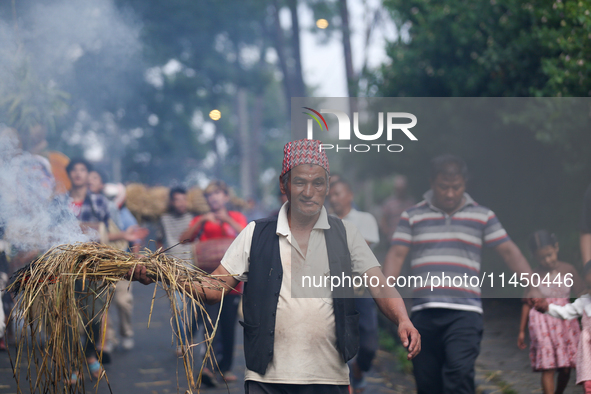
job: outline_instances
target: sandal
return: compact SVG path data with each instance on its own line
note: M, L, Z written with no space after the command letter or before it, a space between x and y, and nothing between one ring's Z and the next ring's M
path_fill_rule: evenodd
M239 378L230 371L228 371L224 373L223 372L222 376L225 381L229 383L232 382L236 382L238 379Z
M98 379L100 378L103 371L103 369L101 365L98 360L96 360L88 364L88 366L90 373L94 378Z
M73 372L71 375L69 383L71 386L75 386L77 384L78 380L78 374L77 372Z

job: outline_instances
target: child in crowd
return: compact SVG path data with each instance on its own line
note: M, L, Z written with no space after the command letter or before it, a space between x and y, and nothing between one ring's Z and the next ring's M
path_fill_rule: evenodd
M577 384L583 384L585 394L591 394L591 296L589 292L591 289L591 260L584 265L584 277L587 284L587 292L573 302L562 306L557 304L550 303L551 299L545 299L539 300L536 304L536 309L542 312L547 312L548 315L562 319L575 319L582 316L582 323L583 329L581 333L578 345L576 360L577 368Z
M570 320L563 320L541 313L524 303L523 305L518 342L519 349L525 349L525 328L529 319L530 351L530 359L532 367L535 372L542 372L542 388L544 394L563 393L569 381L571 369L576 366L576 354L580 331L579 323L576 319ZM569 302L570 293L572 288L578 296L584 289L584 285L573 266L558 260L559 247L556 237L544 229L533 233L529 241L530 250L539 264L532 277L533 285L537 286L548 302L556 305L563 306ZM564 284L565 276L572 279L573 286L569 287ZM556 386L553 378L558 371Z

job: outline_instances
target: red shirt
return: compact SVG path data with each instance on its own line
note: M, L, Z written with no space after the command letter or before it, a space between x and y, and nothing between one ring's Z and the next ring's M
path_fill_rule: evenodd
M204 241L222 238L228 238L235 239L239 232L233 229L231 225L225 222L221 223L207 221L203 224L203 228L197 233L202 232L198 240ZM242 226L243 229L247 224L247 219L242 213L235 211L228 211L228 215L235 221ZM230 292L230 294L241 294L243 287L243 283L239 282L235 289ZM193 227L202 216L197 216L190 223L189 227ZM192 243L197 237L196 233L191 240Z
M203 225L199 239L199 240L204 241L221 238L235 238L239 232L235 231L230 224L224 222L223 224L209 221L206 221ZM242 213L235 211L228 211L229 216L244 228L247 224L247 219ZM196 216L191 222L189 226L193 227L202 216ZM197 236L196 233L191 241L194 241Z

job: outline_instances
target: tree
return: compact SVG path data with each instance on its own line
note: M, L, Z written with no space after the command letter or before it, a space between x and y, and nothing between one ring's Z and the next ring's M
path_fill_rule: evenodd
M388 46L389 63L384 65L374 79L374 84L382 96L435 97L480 97L587 96L591 88L588 70L589 27L588 3L537 0L525 2L510 0L482 0L471 2L430 0L386 0L385 4L400 29L399 39ZM470 187L476 198L493 207L518 242L524 242L528 234L539 226L562 233L563 244L574 262L576 253L576 226L581 197L591 175L591 162L584 148L591 143L591 135L588 131L588 119L576 127L554 128L543 127L542 122L528 117L526 112L511 120L509 126L485 133L478 129L460 131L454 130L434 129L433 134L424 137L417 151L398 158L372 157L359 164L369 169L393 168L410 176L417 194L426 188L426 163L434 155L449 152L465 157L475 176ZM549 110L561 110L561 116L567 116L568 103L551 102Z

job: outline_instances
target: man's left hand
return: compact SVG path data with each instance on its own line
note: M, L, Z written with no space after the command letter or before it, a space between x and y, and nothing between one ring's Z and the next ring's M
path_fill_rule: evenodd
M131 281L137 281L145 285L148 285L154 282L147 274L147 270L145 266L141 265L137 265L133 268L131 268L125 276L125 278Z
M410 360L417 356L421 349L421 342L420 335L418 331L410 321L411 320L406 320L398 325L398 333L404 347L408 349L407 359Z

